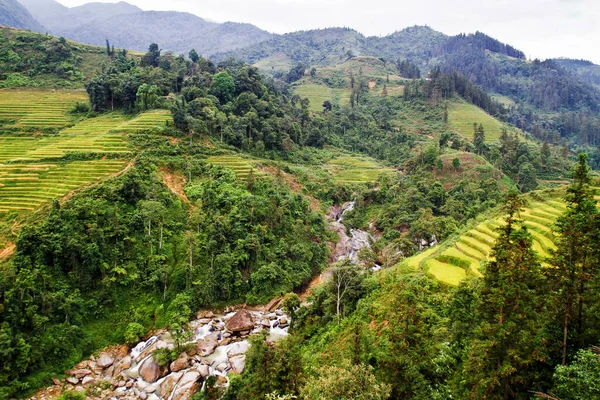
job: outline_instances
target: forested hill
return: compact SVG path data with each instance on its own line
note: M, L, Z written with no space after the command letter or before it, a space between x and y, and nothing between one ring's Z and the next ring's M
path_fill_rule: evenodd
M188 52L190 48L195 48L201 55L211 55L217 52L228 51L262 42L270 38L271 34L250 24L234 23L216 23L207 21L190 13L157 11L144 11L126 2L112 3L88 3L78 7L68 8L53 0L20 0L34 17L50 30L52 34L87 44L104 45L107 39L117 47L141 51L146 50L150 42L160 43L164 50L168 50L178 54Z
M586 60L579 60L563 58L553 59L553 61L565 69L574 73L581 77L585 81L596 86L600 90L600 66Z
M523 52L480 32L449 37L426 26L414 26L384 37L366 37L351 29L335 28L298 32L275 37L267 42L223 54L215 55L215 59L219 60L229 57L237 58L249 63L271 60L267 65L277 68L279 62L285 65L300 63L309 66L331 66L342 63L352 57L362 55L378 57L394 63L401 59L417 65L424 75L439 65L442 70L459 72L486 90L504 95L516 102L520 102L545 111L556 111L589 109L597 112L600 101L600 91L590 84L590 75L597 77L597 71L589 69L586 81L576 73L571 73L574 69L565 67L567 63L553 60L529 62Z
M45 28L29 13L27 9L20 4L17 0L0 0L0 26L8 26L23 29L29 29L35 31L42 32Z

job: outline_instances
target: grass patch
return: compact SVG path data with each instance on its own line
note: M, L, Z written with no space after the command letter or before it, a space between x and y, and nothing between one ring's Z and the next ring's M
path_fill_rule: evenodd
M470 140L473 140L474 132L473 124L482 124L485 131L486 142L490 142L498 140L501 135L501 129L502 123L494 118L478 107L463 101L451 101L448 106L448 121L452 128L459 133Z
M373 159L368 157L346 156L341 156L330 161L325 166L338 181L345 183L356 183L360 184L364 183L375 182L381 174L391 174L395 173L393 169L382 166Z
M302 80L293 90L295 94L296 94L303 98L307 98L310 103L309 109L314 112L319 112L323 111L322 105L324 101L330 101L333 105L342 107L350 104L350 97L351 93L350 89L337 89L331 88L323 84L319 84L304 80Z

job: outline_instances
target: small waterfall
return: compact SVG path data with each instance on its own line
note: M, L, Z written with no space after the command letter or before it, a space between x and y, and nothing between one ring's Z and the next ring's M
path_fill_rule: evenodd
M132 349L130 354L133 360L134 359L135 359L158 340L158 336L153 336L146 341L144 341L139 343Z

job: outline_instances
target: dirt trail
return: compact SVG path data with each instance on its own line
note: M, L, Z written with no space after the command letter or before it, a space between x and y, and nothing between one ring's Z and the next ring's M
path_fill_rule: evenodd
M4 261L10 257L14 254L16 249L16 245L13 243L9 243L5 248L0 251L0 262Z
M160 167L159 172L164 184L175 194L182 198L185 202L189 203L190 202L186 195L184 191L184 187L186 183L186 180L183 174L174 172L166 167Z

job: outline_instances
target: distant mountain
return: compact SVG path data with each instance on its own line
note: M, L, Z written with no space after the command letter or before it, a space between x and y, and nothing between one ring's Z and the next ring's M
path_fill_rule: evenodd
M21 0L25 7L49 29L52 34L88 44L104 45L107 38L117 48L146 51L150 43L157 43L164 50L168 50L177 54L186 53L192 48L204 56L210 56L218 52L225 52L252 45L270 39L273 35L250 24L209 22L192 14L180 12L144 11L126 2L112 3L88 3L78 7L68 8L53 0Z
M23 29L28 29L33 31L42 32L46 30L30 13L25 7L15 0L0 0L0 25Z
M594 85L600 89L600 66L586 60L579 60L563 58L560 58L552 60L562 67L567 70L574 73L580 77L584 81Z
M338 65L355 56L369 56L381 58L393 64L400 60L406 60L418 67L423 76L437 67L445 71L457 71L488 91L504 95L519 103L527 103L541 110L550 111L585 109L600 110L600 91L590 83L597 84L600 73L593 66L573 67L569 68L551 60L528 62L523 52L480 32L466 35L447 36L426 26L413 26L383 37L366 37L354 30L343 28L332 28L297 32L274 37L265 42L214 56L217 62L232 56L246 62L255 64L266 72L283 70L299 63L309 66L326 67Z
M323 67L336 65L354 56L371 56L385 58L389 60L408 59L425 68L432 56L432 50L445 41L449 37L426 26L414 26L384 37L366 37L357 31L347 28L330 28L297 32L276 36L265 42L242 49L214 55L215 60L221 60L232 56L252 64L270 57L284 57L296 62Z

